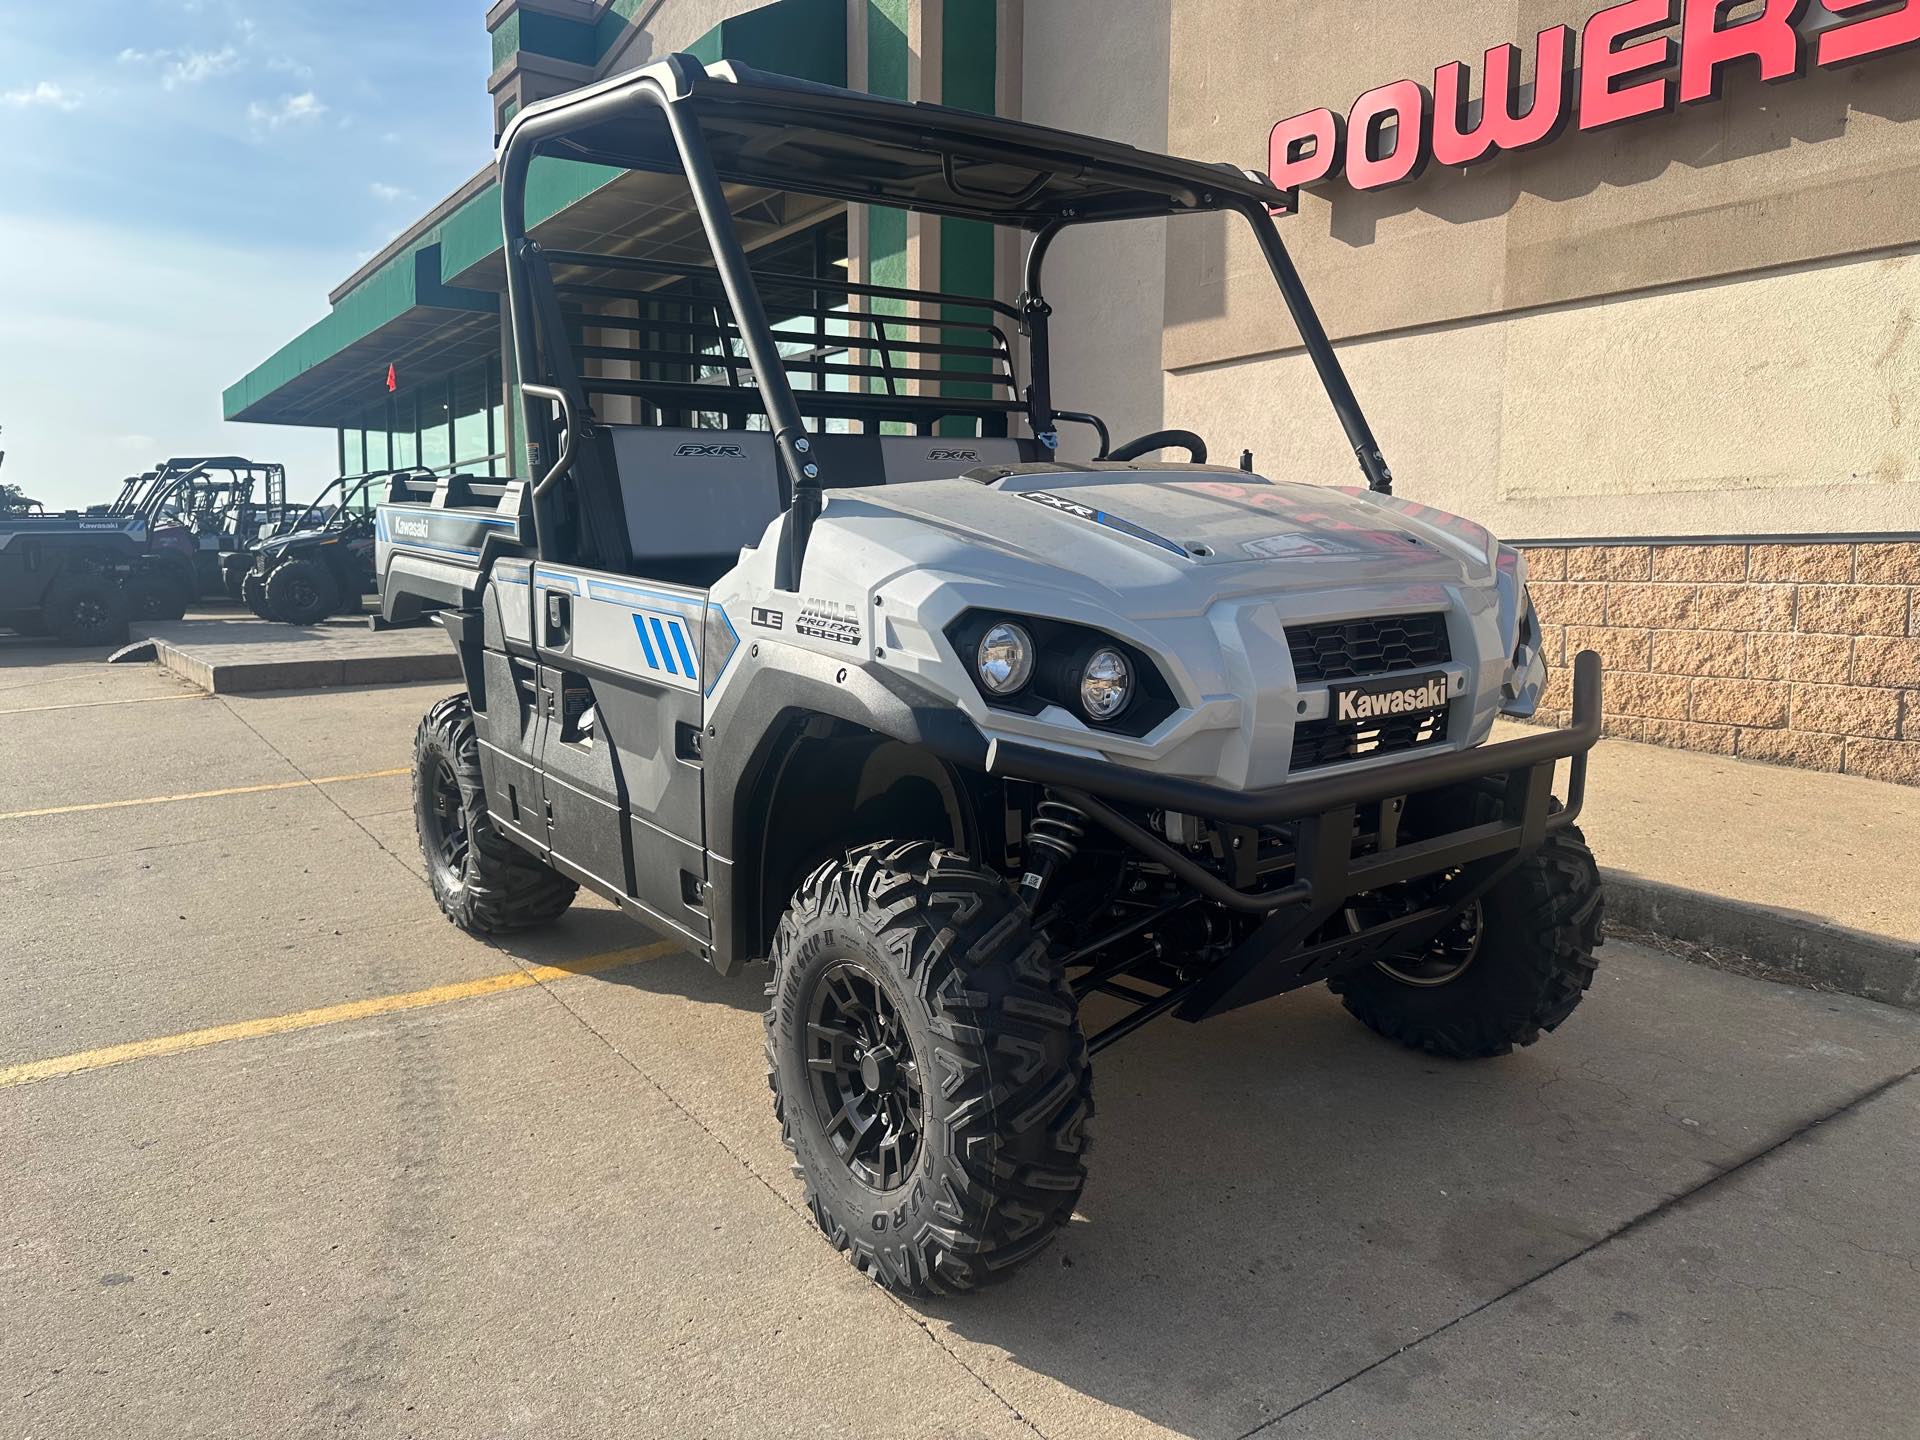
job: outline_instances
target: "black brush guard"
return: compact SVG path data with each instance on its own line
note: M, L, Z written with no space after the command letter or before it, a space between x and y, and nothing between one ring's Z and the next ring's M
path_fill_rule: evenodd
M986 762L990 774L1037 783L1217 903L1263 920L1217 967L1159 996L1107 984L1095 987L1135 1004L1134 1011L1089 1039L1100 1050L1167 1011L1195 1021L1312 984L1339 972L1419 949L1557 832L1575 823L1584 802L1587 754L1600 737L1603 668L1597 654L1586 650L1574 660L1572 719L1569 727L1468 750L1400 761L1368 771L1291 783L1266 790L1233 791L1018 744L996 743ZM1297 834L1295 879L1285 886L1262 892L1241 891L1115 809L1109 801L1200 817L1232 828L1292 824ZM1400 845L1395 831L1407 797L1492 777L1505 778L1502 818ZM1333 938L1313 939L1357 895L1379 892L1404 882L1442 874L1452 876L1439 891L1407 913ZM1553 809L1552 792L1558 761L1571 761L1565 807ZM1380 806L1379 824L1363 833L1359 816L1369 806Z

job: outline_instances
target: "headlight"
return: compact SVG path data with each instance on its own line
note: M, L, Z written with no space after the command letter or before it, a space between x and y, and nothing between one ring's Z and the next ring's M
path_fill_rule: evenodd
M990 627L981 639L977 652L977 670L983 687L994 696L1008 696L1022 689L1031 677L1034 669L1035 651L1031 637L1023 627L1009 622L999 622Z
M1134 686L1131 666L1123 654L1112 648L1103 648L1092 654L1083 671L1080 682L1080 700L1087 714L1096 721L1106 722L1118 717L1132 698Z

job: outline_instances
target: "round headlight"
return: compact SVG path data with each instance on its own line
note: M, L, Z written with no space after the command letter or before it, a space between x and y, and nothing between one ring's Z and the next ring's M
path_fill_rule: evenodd
M1109 721L1119 716L1132 698L1133 678L1129 662L1120 651L1110 648L1102 648L1093 654L1083 671L1080 686L1081 703L1089 716L1098 721Z
M999 622L990 627L980 641L977 653L977 670L983 687L993 696L1012 695L1026 685L1034 670L1034 647L1031 637L1023 627L1010 622Z

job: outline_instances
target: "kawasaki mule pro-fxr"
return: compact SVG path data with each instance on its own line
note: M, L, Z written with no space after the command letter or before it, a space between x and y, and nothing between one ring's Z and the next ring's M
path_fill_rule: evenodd
M730 971L771 958L766 1054L775 1110L824 1234L880 1283L915 1294L971 1289L1029 1259L1070 1216L1085 1179L1093 1054L1159 1015L1201 1019L1324 980L1377 1032L1444 1056L1497 1056L1566 1020L1590 982L1601 911L1595 866L1573 823L1601 707L1598 658L1575 661L1571 728L1485 745L1497 715L1530 713L1546 676L1521 556L1464 521L1401 501L1270 216L1289 199L1257 175L976 114L872 97L678 57L527 108L499 147L512 337L532 481L449 478L423 503L399 486L377 517L384 610L393 619L441 606L468 688L430 711L417 736L414 802L434 893L453 922L484 934L554 921L583 885ZM1100 423L1054 407L1042 278L1049 246L1072 225L1225 211L1251 226L1369 482L1368 490L1316 489L1208 464L1200 436L1156 433L1082 465L1056 459L1057 422ZM988 222L1032 237L1020 303L855 283L809 238L845 202ZM604 195L631 204L630 229L526 230L529 168L558 159L620 168ZM1572 757L1568 805L1551 799L1556 760ZM1080 1005L1118 1019L1083 1033ZM1138 463L1171 445L1190 463Z

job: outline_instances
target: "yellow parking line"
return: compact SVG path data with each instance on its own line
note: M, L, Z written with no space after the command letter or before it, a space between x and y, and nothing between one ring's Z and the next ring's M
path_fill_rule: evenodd
M578 976L592 975L678 951L682 947L665 941L568 962L522 968L480 979L202 1029L0 1068L0 1089L65 1076L138 1060L162 1057L233 1041L277 1035L493 995Z
M0 821L13 820L98 811L289 790L406 775L410 773L409 766L376 771L196 792L0 813Z
M182 694L67 703L0 710L0 716L72 710L73 709L211 699L211 695L203 693Z

